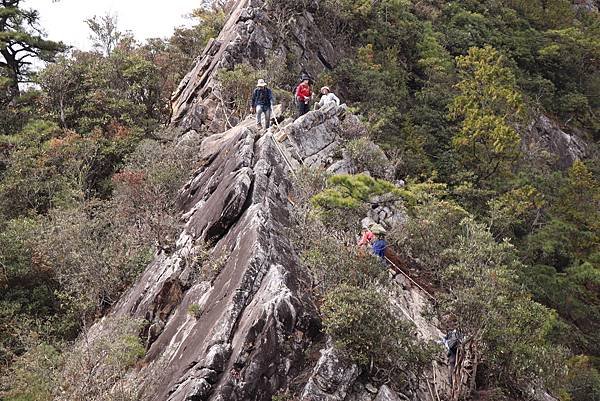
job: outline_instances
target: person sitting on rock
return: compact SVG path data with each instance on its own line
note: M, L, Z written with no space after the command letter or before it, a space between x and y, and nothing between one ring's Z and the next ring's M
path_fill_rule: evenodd
M274 102L274 98L271 89L268 88L264 79L259 79L256 88L253 93L252 100L252 112L256 114L256 123L258 127L262 128L262 116L264 113L265 121L265 129L269 129L270 125L271 112Z
M339 106L340 104L340 99L332 92L328 86L324 86L321 90L321 98L317 106L318 106L319 109L334 104L335 106Z
M307 76L303 76L301 83L297 87L295 93L296 101L298 109L298 118L302 116L307 113L310 109L310 101L313 95L311 85L311 79Z

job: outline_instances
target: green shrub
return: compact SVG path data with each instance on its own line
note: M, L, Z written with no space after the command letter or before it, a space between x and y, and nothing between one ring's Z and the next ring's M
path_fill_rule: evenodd
M341 123L341 135L347 140L351 141L355 140L368 139L369 133L367 128L365 124L357 117L351 114L343 119Z
M302 166L296 171L293 181L292 191L293 195L293 200L298 207L308 206L309 200L320 192L324 190L327 184L327 181L331 174L326 172L326 170L321 168L313 168Z
M309 240L304 244L306 248L301 254L302 261L309 269L313 278L313 286L320 295L343 284L363 288L375 285L385 285L388 280L387 268L377 259L354 246L349 247L324 233L318 236L316 240ZM311 227L311 232L318 234L318 222Z
M561 381L565 372L565 349L549 343L550 334L556 323L556 313L533 301L518 282L515 272L523 268L515 256L513 246L506 241L497 244L487 227L467 217L460 224L461 232L447 251L452 263L443 272L442 287L451 289L451 293L438 294L438 307L441 314L454 316L459 330L465 337L464 341L465 347L476 362L485 366L490 384L516 392L532 383L548 386Z
M44 343L40 343L21 356L12 366L12 371L11 380L8 384L9 390L6 395L5 401L53 401L58 383L57 379L61 358L59 351L49 344Z
M412 210L412 215L403 226L396 227L389 233L388 238L396 247L408 255L420 261L422 267L433 272L436 276L451 263L452 257L448 254L448 250L455 242L458 236L463 232L459 223L469 214L457 204L451 201L444 201L435 199L416 206Z
M221 88L221 95L227 106L233 110L235 115L239 118L243 118L250 113L251 101L252 93L256 86L257 80L266 76L266 72L257 70L249 64L244 63L236 65L233 70L220 70L217 75Z
M202 309L201 309L200 305L194 303L189 305L187 311L189 315L197 319L201 317L202 313Z
M54 210L45 220L35 246L37 263L52 271L60 286L59 292L63 298L63 307L74 308L73 312L88 319L93 317L100 311L116 302L122 291L137 278L152 256L152 246L139 236L135 230L119 217L107 202L96 201L86 203L77 208L69 210Z
M331 209L335 208L346 209L357 209L373 197L384 195L401 196L401 191L393 184L384 180L371 178L363 173L358 175L337 175L333 176L328 179L328 188L322 192L312 197L311 201L314 207L319 207L325 209Z
M175 241L179 225L173 205L178 191L189 174L193 158L194 148L180 148L169 142L162 144L152 140L143 140L127 159L127 163L123 169L112 177L112 182L114 189L113 199L109 202L111 207L125 225L134 228L141 240L148 244L156 244L158 248L168 250Z
M596 401L600 399L600 373L592 364L589 357L583 356L576 356L569 361L569 372L567 384L567 388L572 400L583 401Z
M531 231L535 218L540 212L545 203L540 193L533 186L525 186L520 188L514 189L488 202L490 213L490 226L497 238L507 237L516 238L515 233L519 233L521 236Z
M460 121L461 128L454 136L452 143L464 166L476 174L476 183L484 182L492 177L510 173L512 165L519 155L520 137L514 126L523 119L523 96L516 84L516 79L504 56L491 46L480 48L470 48L468 55L459 56L456 60L461 80L456 86L459 92L452 102L450 109L450 116Z
M346 354L348 358L367 370L371 370L371 366L375 366L396 382L401 382L401 373L412 372L418 372L430 357L426 349L413 334L411 326L397 317L397 311L392 311L388 297L381 294L373 287L360 288L346 285L342 285L327 294L321 309L323 316L324 331L333 338L335 346Z
M385 179L394 178L390 176L392 172L390 162L381 148L371 141L364 137L362 138L352 140L346 144L346 148L353 163L360 172L368 171L373 177Z
M122 385L121 381L126 374L145 353L145 348L138 336L144 322L123 318L104 319L103 324L103 330L93 336L84 333L82 339L69 351L64 356L64 363L60 373L60 385L61 391L54 400L59 401L76 401L84 399L92 401L111 400L133 401L138 399L138 390L134 384Z

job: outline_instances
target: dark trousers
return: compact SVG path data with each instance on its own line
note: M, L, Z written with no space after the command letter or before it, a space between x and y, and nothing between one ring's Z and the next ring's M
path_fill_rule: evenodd
M310 108L309 104L302 102L298 102L297 106L298 110L298 118L302 116L308 112Z
M448 374L449 382L452 387L453 384L453 375L456 364L457 355L456 351L450 351L448 354Z

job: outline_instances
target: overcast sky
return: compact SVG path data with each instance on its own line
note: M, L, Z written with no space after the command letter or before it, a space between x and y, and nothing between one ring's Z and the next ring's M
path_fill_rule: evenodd
M199 6L200 0L61 0L57 3L50 0L25 0L24 5L28 8L37 9L40 13L40 23L47 33L49 39L60 41L84 50L90 50L89 31L84 20L95 15L101 16L109 13L118 17L118 23L121 31L131 30L139 40L154 37L169 37L175 27L190 24L184 16Z

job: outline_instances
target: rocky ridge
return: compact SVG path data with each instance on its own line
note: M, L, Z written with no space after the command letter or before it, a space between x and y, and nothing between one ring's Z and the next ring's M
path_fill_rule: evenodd
M297 121L283 121L278 143L273 132L261 136L251 119L239 122L233 129L225 130L224 108L219 112L219 90L215 72L242 62L264 65L268 52L281 60L295 59L298 69L314 74L335 64L337 57L332 45L314 25L314 18L308 11L296 12L286 32L270 18L274 13L272 1L240 0L234 6L224 29L216 40L212 40L173 96L172 125L182 132L177 146L185 146L207 133L215 133L203 140L199 153L199 167L181 191L177 203L184 228L172 252L158 254L136 283L121 299L107 318L132 318L145 321L146 356L138 368L127 376L124 384L142 389L154 400L270 400L282 391L294 386L304 400L385 399L357 384L359 369L340 358L332 347L325 345L320 357L310 358L309 348L323 343L318 312L310 296L307 272L303 270L286 234L289 224L291 171L301 165L326 167L332 172L352 172L351 162L345 157L339 159L336 151L341 144L342 122L353 117L344 107L312 112ZM90 338L110 328L102 320L91 329ZM405 304L403 309L417 315L421 306ZM436 332L428 325L418 330L424 333ZM415 400L420 388L412 393Z
M236 64L247 63L257 68L263 68L268 63L274 66L284 66L293 71L304 71L315 77L323 70L333 68L341 58L340 49L336 50L330 41L315 22L315 15L309 10L318 10L319 5L317 0L311 0L295 3L278 0L237 0L225 25L218 38L210 41L204 51L197 59L195 65L182 81L172 97L172 125L186 132L190 131L218 133L226 129L225 107L221 100L221 95L216 75L219 69L232 69ZM239 122L234 120L233 125Z
M127 377L127 382L141 384L152 391L154 400L269 400L281 391L294 386L302 391L302 400L358 400L387 399L365 390L357 381L360 369L342 359L331 346L325 345L318 360L307 357L309 348L322 343L319 315L310 296L308 273L302 268L286 233L290 210L291 163L330 167L336 164L332 144L341 142L342 121L353 116L343 107L333 107L323 111L315 111L297 120L284 123L282 130L288 136L278 143L272 131L261 136L250 118L231 130L205 138L200 149L200 166L180 192L178 202L184 226L172 255L161 253L115 307L112 316L147 320L147 352L141 367ZM419 317L427 302L417 289L399 281L398 294L394 295L398 310L416 323L415 334L427 339L436 339L440 332L430 323ZM432 392L424 385L406 391L406 398L423 400L431 399ZM445 376L437 371L438 384L429 384L443 389ZM104 327L101 321L91 331L102 331ZM191 304L196 312L190 313Z

